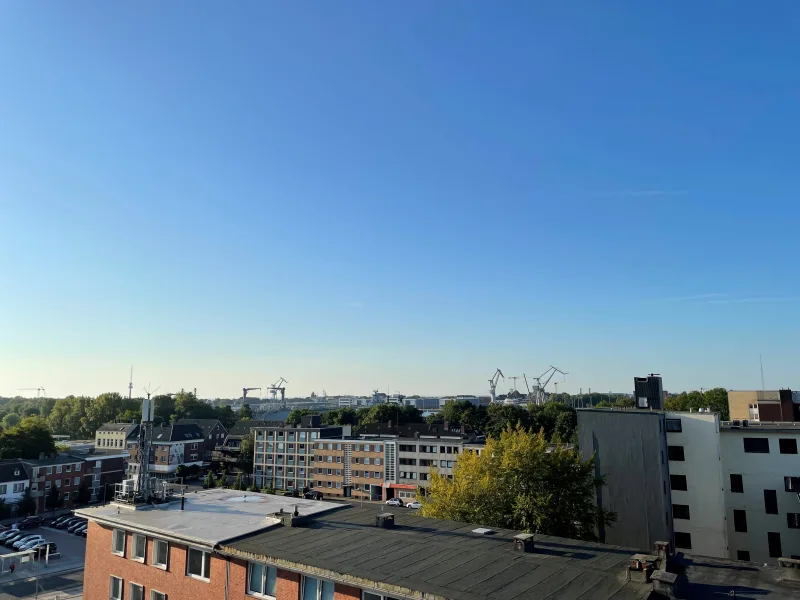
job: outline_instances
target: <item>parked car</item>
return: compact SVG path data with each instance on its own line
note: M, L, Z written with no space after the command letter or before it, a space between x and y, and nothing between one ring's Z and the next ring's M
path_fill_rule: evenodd
M86 536L87 538L88 528L89 527L82 528L84 529L79 530L78 535L79 535L85 538Z
M73 533L78 529L84 526L87 522L85 519L79 519L74 523L68 527L67 526L67 531L71 533Z
M15 549L20 549L20 547L28 543L36 541L44 541L44 537L40 535L35 535L33 536L27 536L20 539L12 543L12 547Z
M44 538L35 538L33 539L27 539L22 541L17 544L16 549L20 551L29 550L46 541Z
M310 491L305 493L304 493L303 497L306 499L318 500L322 500L323 496L322 492Z
M7 539L19 533L19 531L18 530L10 529L0 533L0 543L4 543L6 538Z
M71 517L60 523L55 527L58 529L65 529L74 524L80 521L80 517Z
M16 530L15 534L4 539L3 543L7 546L11 547L14 543L26 537L31 534L21 532Z
M79 527L72 530L72 533L79 535L84 531L88 529L88 523L84 523Z
M71 518L74 518L74 514L70 513L69 514L60 516L50 521L49 525L55 527L59 524Z
M395 506L404 506L403 501L398 498L392 498L386 501L386 505Z
M47 553L47 549L49 546L49 553L52 554L58 552L58 548L56 544L52 542L41 542L32 548L36 553L36 557L44 557Z
M39 516L32 517L27 517L15 524L18 529L28 529L35 528L41 525L43 521L43 518Z
M419 509L423 506L422 505L419 501L412 501L406 505L407 508L414 509Z

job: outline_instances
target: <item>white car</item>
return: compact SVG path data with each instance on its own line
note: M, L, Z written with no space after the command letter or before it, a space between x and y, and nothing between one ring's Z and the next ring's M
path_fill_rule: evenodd
M414 501L407 504L406 507L410 509L418 509L422 508L422 504L418 501Z
M18 549L20 551L33 549L37 546L42 545L46 543L44 539L38 539L36 540L26 540L25 543L20 545Z
M37 542L44 541L43 536L39 535L35 536L32 536L24 538L22 540L12 543L12 548L19 549L23 546L28 544L32 542Z
M404 506L403 501L398 498L392 498L386 501L386 505L395 506Z

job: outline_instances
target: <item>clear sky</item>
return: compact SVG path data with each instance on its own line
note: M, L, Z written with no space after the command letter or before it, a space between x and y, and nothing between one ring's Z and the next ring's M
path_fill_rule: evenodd
M287 395L369 393L376 388L409 394L488 393L487 380L498 366L508 375L537 375L553 364L570 373L558 391L631 391L633 375L661 372L666 389L760 387L759 354L763 354L765 385L798 387L800 166L800 3L788 2L352 2L0 2L0 396L42 385L52 395L125 391L131 363L137 392L149 382L165 391L196 387L201 397L236 397L244 386L265 386L282 376L289 380Z

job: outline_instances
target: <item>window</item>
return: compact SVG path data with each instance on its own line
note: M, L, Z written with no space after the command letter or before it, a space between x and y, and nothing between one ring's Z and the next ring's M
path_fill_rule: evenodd
M681 419L666 419L666 432L682 432L682 424Z
M790 492L800 492L800 477L784 477L785 487L785 491Z
M69 492L65 492L63 495L63 499L65 503L66 502L69 501L70 497L70 493Z
M75 486L79 486L80 484L80 477L75 477L73 483Z
M363 464L368 465L371 463L370 458L366 457L363 461Z
M19 493L24 492L25 488L25 482L21 482L19 483L14 483L13 486L12 492L15 493ZM1 492L5 494L5 491Z
M66 465L66 472L69 473L72 471L72 465Z
M276 568L256 563L249 563L249 565L247 593L275 598L276 594L276 583L277 573Z
M779 449L781 454L797 454L797 443L796 439L779 439Z
M369 592L363 591L363 600L399 600L393 597L385 596Z
M734 524L734 531L739 532L747 532L747 527L746 510L733 510Z
M169 558L169 543L162 540L153 540L153 566L165 569L167 568L167 562Z
M800 529L800 513L787 513L787 524L788 528Z
M377 466L379 466L381 463L381 459L377 458L376 457L373 461L373 463Z
M137 560L141 562L145 562L146 546L146 538L144 535L134 534L132 542L132 559Z
M687 480L685 475L670 475L670 486L671 490L680 491L687 491Z
M210 561L211 557L209 552L207 552L192 548L188 548L187 553L187 575L204 579L209 579L210 571Z
M730 487L732 493L743 493L743 480L741 474L730 474Z
M691 534L684 532L675 532L675 544L676 548L687 549L691 549Z
M123 580L120 578L114 576L110 576L110 587L109 596L110 600L122 600L123 596Z
M750 555L749 551L739 550L737 552L737 560L746 561L750 561Z
M165 593L154 590L151 589L150 596L150 600L167 600L167 596Z
M56 468L56 473L58 474L62 473L62 465L57 465Z
M112 534L112 552L120 556L124 556L125 552L126 535L125 531L121 530L115 529Z
M673 519L690 519L690 511L688 505L676 504L672 504Z
M778 514L777 494L776 490L764 490L764 496L765 510L766 514Z
M134 583L130 583L130 591L129 600L144 600L144 589L141 585Z
M51 488L51 481L46 481L45 484L45 489L48 490Z
M58 479L56 481L55 479L55 484L56 488L61 488L62 479Z
M768 532L767 534L768 538L769 554L770 557L778 558L782 556L782 551L781 544L780 533L776 532Z
M302 587L301 600L334 600L334 586L333 582L318 579L310 577L304 577Z
M671 461L685 461L684 450L683 446L671 446L671 444L668 448L668 459Z
M71 481L71 479L67 478L65 480L64 478L64 483L65 487L70 487Z
M769 453L769 442L768 438L743 438L744 450L745 453Z
M53 468L52 466L48 466L47 469L47 475L51 475L53 472Z

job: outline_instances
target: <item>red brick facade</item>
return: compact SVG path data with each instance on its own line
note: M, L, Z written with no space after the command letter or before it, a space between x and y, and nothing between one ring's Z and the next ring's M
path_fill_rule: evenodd
M209 580L205 581L186 575L186 546L170 543L168 565L166 570L153 565L153 539L148 536L144 563L132 559L133 534L126 535L125 557L112 553L112 529L90 521L87 538L83 596L84 600L110 600L110 576L116 576L123 580L124 600L130 600L130 584L135 583L144 587L144 600L150 600L151 589L166 594L168 600L253 600L255 596L247 595L247 562L212 555ZM301 574L278 569L277 573L276 600L300 600ZM362 596L360 589L336 583L334 600L361 600ZM228 588L226 593L226 564Z

